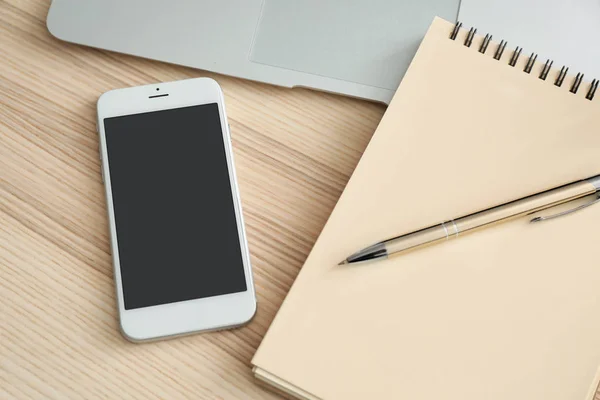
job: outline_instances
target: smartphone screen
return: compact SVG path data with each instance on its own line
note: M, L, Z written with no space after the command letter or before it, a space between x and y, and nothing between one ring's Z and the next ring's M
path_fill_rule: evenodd
M234 203L218 106L214 103L117 117L105 118L104 124L125 310L134 309L246 291L246 282Z

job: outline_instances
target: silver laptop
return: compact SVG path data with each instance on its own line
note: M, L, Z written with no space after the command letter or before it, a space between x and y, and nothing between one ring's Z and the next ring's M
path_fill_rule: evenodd
M286 87L304 87L388 103L406 70L434 15L455 22L461 0L53 0L47 20L48 29L57 38L71 42L239 77Z

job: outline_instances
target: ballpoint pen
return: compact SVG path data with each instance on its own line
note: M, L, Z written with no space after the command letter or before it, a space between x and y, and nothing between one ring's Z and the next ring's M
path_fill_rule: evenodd
M358 251L339 263L340 265L385 258L391 255L453 238L493 224L540 211L600 192L600 174L593 177L553 189L458 218L414 232L409 233L380 242ZM549 216L533 218L530 222L539 222L569 214L587 207L600 201L600 197L588 203L564 212Z

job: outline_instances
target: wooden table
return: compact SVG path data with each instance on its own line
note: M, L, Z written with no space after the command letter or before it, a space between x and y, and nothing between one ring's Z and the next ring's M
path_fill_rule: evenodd
M275 399L279 396L258 386L251 374L250 361L367 144L385 109L382 105L312 91L280 88L61 42L48 33L45 22L49 1L0 0L0 280L2 337L0 343L0 399L11 398L103 398ZM209 75L219 82L224 91L231 128L258 300L258 313L250 325L236 330L198 335L141 345L127 342L118 330L113 274L108 239L106 209L98 155L98 138L95 128L97 98L110 89Z

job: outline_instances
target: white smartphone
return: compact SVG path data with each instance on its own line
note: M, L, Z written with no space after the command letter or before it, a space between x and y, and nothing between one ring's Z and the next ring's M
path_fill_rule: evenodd
M122 334L131 341L141 341L202 331L229 328L242 325L250 320L256 312L256 302L249 255L234 165L229 131L222 92L218 84L212 79L201 78L115 90L102 94L97 104L101 167L105 186L116 291Z

